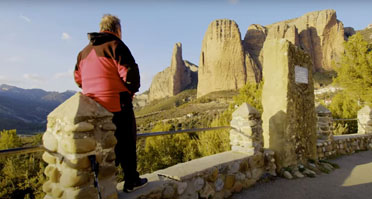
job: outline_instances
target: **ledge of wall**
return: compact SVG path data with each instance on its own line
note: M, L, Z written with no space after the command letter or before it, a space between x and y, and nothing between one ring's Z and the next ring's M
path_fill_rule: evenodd
M263 153L258 153L251 155L234 151L229 151L201 158L180 164L142 176L149 179L149 184L145 187L132 193L122 193L123 182L118 184L117 188L119 191L119 198L132 199L149 198L153 199L158 198L224 198L228 197L235 192L239 192L244 188L248 188L257 182L266 172L276 176L275 168L274 152L267 150Z

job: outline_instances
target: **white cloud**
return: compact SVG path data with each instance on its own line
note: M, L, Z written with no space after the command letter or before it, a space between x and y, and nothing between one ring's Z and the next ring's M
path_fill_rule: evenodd
M30 18L25 16L21 14L19 17L25 21L29 23L31 22L31 19Z
M45 81L45 78L37 74L23 74L23 78L29 80L37 82L41 82Z
M239 0L229 0L227 1L231 4L235 4L239 3Z
M71 69L65 72L56 73L53 77L56 79L69 78L73 78L73 70Z
M61 38L63 40L67 40L71 39L71 37L68 33L64 32L63 31Z

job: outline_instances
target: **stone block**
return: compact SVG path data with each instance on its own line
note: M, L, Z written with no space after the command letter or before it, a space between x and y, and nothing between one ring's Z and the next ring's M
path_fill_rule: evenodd
M223 179L222 178L218 178L215 182L215 184L214 182L215 189L217 192L222 190L224 188L224 184L225 184Z
M70 159L65 158L63 162L63 165L74 169L85 169L90 168L91 164L90 161L87 156L86 156L78 158Z
M64 127L64 130L67 132L88 132L93 130L94 129L94 125L90 123L86 122L80 122L76 124L71 124Z
M105 123L102 125L102 129L105 131L115 131L116 129L115 123L114 125L112 122L108 122L110 123Z
M42 187L43 192L48 193L50 193L52 191L53 187L53 183L49 180L50 181L45 182Z
M227 175L225 180L224 187L226 189L230 190L233 186L235 183L235 175Z
M96 142L93 138L87 137L88 138L80 139L74 139L68 138L62 139L61 144L62 149L66 152L71 153L85 153L90 152L94 150L96 146Z
M116 167L114 166L100 166L99 170L99 174L98 176L99 180L100 180L110 177L114 176L116 171Z
M74 187L83 185L89 182L90 180L90 174L86 172L80 171L74 170L76 169L70 169L66 168L61 172L62 174L60 178L60 184L64 187Z
M51 194L54 198L59 198L63 195L64 191L61 187L58 186L54 186L52 191Z
M162 193L162 198L169 199L174 198L175 192L175 190L173 186L169 185L165 186L165 187Z
M219 172L217 168L215 167L214 167L209 175L207 179L209 182L215 182L217 179Z
M182 195L184 193L188 186L188 183L186 182L178 182L177 185L177 193L178 195Z
M48 152L46 151L45 151L42 156L42 158L46 163L51 164L55 164L56 162L56 157Z
M114 133L111 133L107 135L104 139L102 145L103 149L105 149L113 147L117 144L116 136L115 138Z
M194 184L195 191L197 191L201 190L204 186L205 182L203 178L199 177L195 179L193 184Z
M52 152L56 152L58 147L58 142L57 140L52 133L47 131L43 135L43 146L47 149Z
M240 163L238 162L234 162L230 164L229 163L228 169L229 167L228 172L230 174L234 174L238 172L240 167Z
M202 198L206 198L206 199L210 198L214 198L213 197L215 193L215 190L214 190L212 185L210 183L206 183L206 184L202 190L201 189L200 196Z

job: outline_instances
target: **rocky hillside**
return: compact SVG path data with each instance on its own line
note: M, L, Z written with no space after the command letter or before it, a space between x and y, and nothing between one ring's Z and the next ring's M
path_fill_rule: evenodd
M262 64L262 55L261 51L263 44L266 40L284 38L290 41L294 44L300 47L310 54L314 67L314 71L332 70L332 63L338 61L343 50L343 44L345 36L343 24L341 21L337 20L336 11L332 10L323 10L321 11L311 12L297 18L279 22L265 26L255 24L250 26L247 31L243 42L245 48L252 56L260 67Z
M17 129L17 132L23 134L33 133L37 132L41 132L45 130L46 119L48 114L55 108L60 104L70 97L76 92L72 91L67 91L62 93L54 92L49 92L39 89L24 89L16 87L3 84L4 85L0 85L0 130L5 129Z
M359 32L363 35L364 39L369 43L372 44L372 25L371 23L368 27L362 30L358 31Z
M189 62L184 61L182 55L182 43L176 43L173 50L171 61L171 65L164 70L156 74L152 81L149 91L148 100L151 101L162 98L174 96L175 95L186 89L189 89L196 86L197 82L197 66Z

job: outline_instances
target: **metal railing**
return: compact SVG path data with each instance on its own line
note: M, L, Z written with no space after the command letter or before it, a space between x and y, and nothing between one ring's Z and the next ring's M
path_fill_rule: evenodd
M220 127L202 128L172 131L156 132L150 132L137 134L137 139L142 138L157 136L166 135L170 135L186 133L191 133L208 131L217 130L227 129L232 128L229 126L224 126ZM25 154L45 151L48 150L44 148L43 145L38 145L40 146L25 147L8 149L4 150L0 150L0 157L2 156L15 155Z

